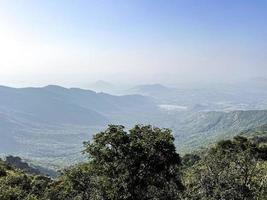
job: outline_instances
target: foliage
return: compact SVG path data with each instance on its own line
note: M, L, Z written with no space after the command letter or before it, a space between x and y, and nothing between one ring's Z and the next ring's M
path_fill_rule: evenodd
M40 174L40 171L39 170L29 166L28 163L21 161L23 160L19 157L9 155L8 157L7 155L5 162L9 165L16 168L20 169L28 173L33 174Z
M185 154L182 159L182 164L184 168L187 168L193 166L195 164L201 159L199 155L193 154Z
M89 154L90 162L96 174L99 178L97 180L97 185L99 185L101 193L105 199L115 200L124 199L131 200L140 199L144 200L153 198L154 199L177 199L177 195L178 191L183 189L179 176L178 169L181 162L179 155L175 152L174 139L170 130L164 129L154 128L150 126L136 126L132 129L128 133L124 131L124 126L119 126L111 125L107 130L96 135L92 143L85 143L86 148L85 152Z
M263 159L267 152L267 151L252 142L246 138L238 136L233 141L229 140L219 142L216 146L210 149L200 162L189 168L185 171L184 182L187 189L185 199L199 199L220 200L224 199L243 200L247 199L251 200L256 199L261 199L263 200L266 194L266 187L267 169L263 166L266 166L266 160Z
M46 187L51 180L49 178L41 176L33 175L26 174L26 173L17 169L15 169L11 167L4 162L0 161L1 176L0 177L0 199L3 200L33 200L37 199L38 196L41 197L43 192L45 191Z
M137 125L127 132L123 126L110 125L108 129L95 135L92 141L84 143L85 147L84 152L88 157L88 161L68 168L62 171L60 176L55 179L23 171L0 160L0 200L7 200L151 200L221 200L264 200L267 195L267 146L262 134L253 138L238 136L231 140L221 141L208 150L184 155L181 159L175 148L173 137L170 130L157 128L150 126ZM25 162L22 166L28 166Z
M94 183L94 177L93 172L90 166L90 164L86 163L85 164L81 164L70 168L64 171L63 174L48 187L45 194L45 199L56 200L62 200L60 199L69 200L81 200L98 199L97 188L97 187Z

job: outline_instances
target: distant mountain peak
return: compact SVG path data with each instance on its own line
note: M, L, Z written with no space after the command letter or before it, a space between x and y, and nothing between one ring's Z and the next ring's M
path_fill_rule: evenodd
M98 84L104 84L113 85L111 83L103 80L99 80L93 83Z
M62 90L66 90L69 89L58 85L48 85L43 88L48 89L53 89L60 90L58 89Z
M98 92L104 92L102 91L107 92L112 91L114 87L114 85L108 82L101 80L97 80L99 81L94 82L89 85L89 89L91 89Z

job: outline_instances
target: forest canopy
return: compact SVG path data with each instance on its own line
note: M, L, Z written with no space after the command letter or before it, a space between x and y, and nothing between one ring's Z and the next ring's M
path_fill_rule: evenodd
M68 168L62 171L60 176L54 179L41 175L31 174L12 166L7 162L0 160L0 200L105 200L177 200L182 199L187 200L191 199L196 200L200 199L215 200L225 199L242 200L264 200L267 195L267 145L264 139L247 138L239 135L231 140L220 141L211 148L181 156L176 152L172 130L142 125L137 125L127 132L123 126L117 125L111 125L104 131L96 134L91 141L84 142L84 154L88 157L87 161ZM266 137L266 134L259 137Z

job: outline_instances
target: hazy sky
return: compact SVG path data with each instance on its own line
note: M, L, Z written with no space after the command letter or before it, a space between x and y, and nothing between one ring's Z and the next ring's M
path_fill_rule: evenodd
M57 84L68 86L84 86L99 79L118 82L154 82L173 83L183 81L200 80L228 80L244 78L252 76L267 76L267 0L147 0L24 0L0 0L0 84L17 86L34 85Z

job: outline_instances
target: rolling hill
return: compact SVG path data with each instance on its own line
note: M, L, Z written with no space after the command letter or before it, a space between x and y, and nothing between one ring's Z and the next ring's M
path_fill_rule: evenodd
M149 124L172 129L175 137L177 150L181 153L193 151L222 139L230 138L238 134L243 131L247 131L267 124L267 110L251 110L226 112L222 111L210 111L208 112L187 110L171 112L159 109L157 102L150 97L138 95L131 95L117 96L76 88L67 88L52 85L40 88L19 88L0 87L0 150L2 154L11 154L20 156L26 159L34 159L37 165L45 163L47 167L56 164L64 165L84 159L80 153L82 146L82 142L90 139L94 133L98 132L106 128L108 124L120 124L130 128L136 124Z
M92 134L103 129L107 124L117 121L114 119L129 115L129 113L144 113L155 110L156 106L150 98L139 95L135 95L115 96L103 93L99 93L89 90L84 90L77 88L66 88L54 85L50 85L42 88L20 88L0 87L0 147L1 153L8 154L18 154L22 156L30 158L45 159L49 157L53 159L60 155L75 151L79 151L82 146L82 142L91 138Z
M186 152L200 148L206 146L215 142L219 140L231 138L243 131L253 130L250 132L255 132L255 128L260 127L264 127L265 124L267 124L267 110L252 110L248 111L243 111L221 112L203 112L191 113L187 112L178 114L170 114L165 117L165 121L162 119L160 123L166 127L170 127L174 132L176 139L177 148L182 152Z

